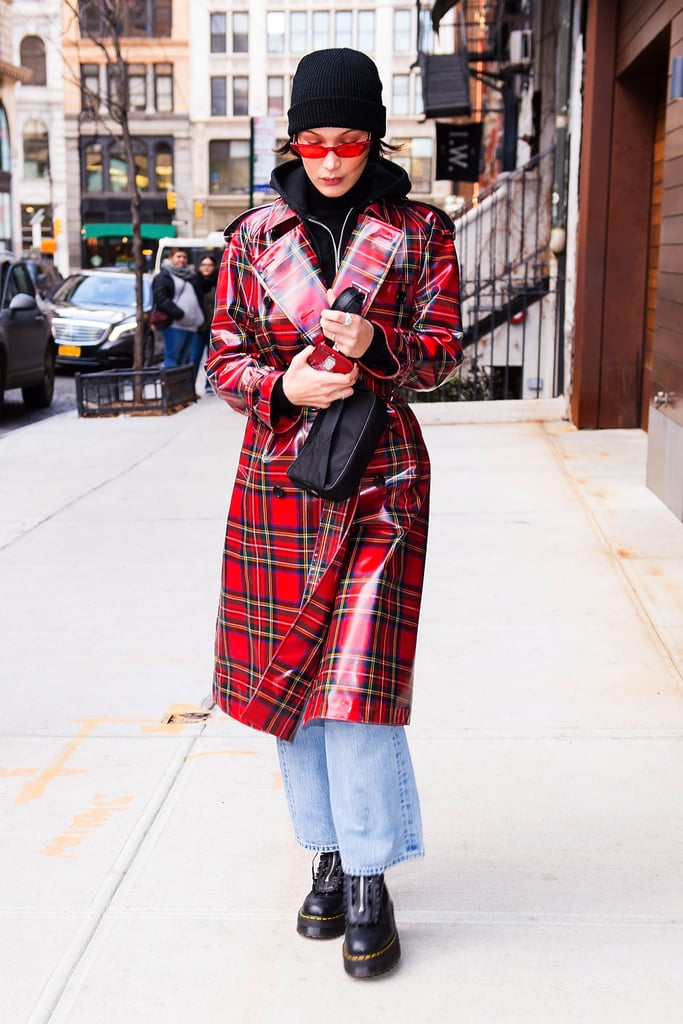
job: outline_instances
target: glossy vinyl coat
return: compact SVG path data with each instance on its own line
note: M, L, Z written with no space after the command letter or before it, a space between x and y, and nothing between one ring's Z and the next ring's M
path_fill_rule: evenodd
M248 418L227 523L215 651L214 697L220 708L244 723L289 740L300 723L319 717L398 726L410 718L414 661L428 525L429 459L414 412L396 394L401 387L430 390L454 376L461 356L458 275L452 232L432 208L407 201L380 201L366 208L356 225L333 285L336 294L351 283L366 293L364 315L383 330L395 367L388 372L361 366L361 377L388 402L389 424L356 495L341 503L327 502L292 486L286 471L309 431L316 410L301 409L292 417L272 418L270 397L275 383L299 349L320 337L319 312L329 305L319 265L303 223L282 199L273 204L252 211L230 226L217 289L215 314L207 371L218 394Z

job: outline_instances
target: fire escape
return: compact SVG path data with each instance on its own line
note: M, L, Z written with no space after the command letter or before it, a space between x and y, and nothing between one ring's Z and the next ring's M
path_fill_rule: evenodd
M555 166L555 146L539 152L534 128L532 0L455 0L439 0L431 6L431 23L440 34L454 32L454 53L419 53L426 118L450 119L448 128L437 124L437 152L441 135L466 129L482 138L476 177L470 177L469 197L454 196L448 211L454 219L456 242L461 269L461 289L465 360L460 380L441 394L435 392L431 399L551 398L562 391L563 279L551 249L552 201ZM424 29L420 35L426 49L435 41ZM463 181L456 167L452 179Z

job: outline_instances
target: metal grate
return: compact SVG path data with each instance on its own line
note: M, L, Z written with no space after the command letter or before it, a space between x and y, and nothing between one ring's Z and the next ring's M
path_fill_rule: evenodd
M164 414L172 412L196 401L194 366L188 364L180 367L147 369L142 371L118 370L87 374L76 373L76 391L78 412L80 417L97 416L110 416L122 414Z

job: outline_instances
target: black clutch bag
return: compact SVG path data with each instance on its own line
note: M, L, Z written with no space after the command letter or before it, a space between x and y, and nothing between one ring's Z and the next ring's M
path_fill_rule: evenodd
M385 403L365 384L358 382L351 397L333 402L329 407L318 412L301 451L288 470L288 476L296 485L329 500L340 501L349 498L357 489L363 474L375 451L388 422L388 413Z

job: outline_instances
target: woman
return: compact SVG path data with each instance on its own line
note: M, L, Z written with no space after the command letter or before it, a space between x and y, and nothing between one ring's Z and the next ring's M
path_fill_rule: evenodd
M375 977L395 967L401 951L384 873L391 865L423 855L419 804L404 729L410 718L413 667L427 535L429 460L416 418L398 394L402 387L431 390L455 374L460 357L458 275L451 221L439 210L405 199L411 185L404 171L381 156L386 116L377 68L367 56L345 48L305 55L293 79L287 146L299 157L276 168L270 182L281 198L247 213L227 228L207 370L217 393L248 418L228 519L216 642L214 697L222 709L241 722L276 735L287 800L298 842L321 855L311 888L298 914L297 931L308 938L344 937L343 964L352 977ZM388 403L389 423L356 493L344 502L329 502L293 487L287 473L319 410L349 396L360 377ZM326 341L357 362L347 374L311 368L311 341ZM365 298L361 314L330 309L346 286L359 287Z
M203 296L198 284L196 272L188 265L187 253L183 249L175 248L170 251L169 258L163 261L161 270L152 281L154 308L164 313L168 319L167 324L161 328L165 350L164 367L180 367L190 362L190 351L197 330L204 320Z
M201 367L210 336L210 329L214 311L215 295L218 273L218 267L215 258L207 253L200 261L198 271L198 283L202 296L202 303L204 311L204 319L194 336L190 350L189 361L193 364L196 378ZM206 389L210 391L210 385L207 380Z

